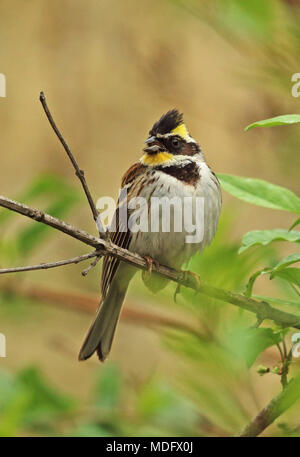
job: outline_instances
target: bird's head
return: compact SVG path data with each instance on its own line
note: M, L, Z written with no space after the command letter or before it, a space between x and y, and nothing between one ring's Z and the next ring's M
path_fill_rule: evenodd
M173 109L164 114L153 126L149 133L149 138L145 141L146 145L141 161L144 165L157 166L171 164L182 157L183 159L187 156L192 156L196 154L201 154L200 148L197 142L191 137L183 120L183 114L179 113L176 109Z

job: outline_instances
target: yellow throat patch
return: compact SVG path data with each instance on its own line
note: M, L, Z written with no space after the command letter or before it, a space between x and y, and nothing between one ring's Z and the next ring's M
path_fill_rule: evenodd
M156 154L151 154L145 153L140 159L142 164L147 165L159 165L164 163L172 159L173 155L167 152L159 152Z

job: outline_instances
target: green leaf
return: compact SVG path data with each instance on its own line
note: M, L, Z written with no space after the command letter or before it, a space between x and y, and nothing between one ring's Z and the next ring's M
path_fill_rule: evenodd
M235 197L252 204L273 209L289 211L300 214L300 198L291 191L283 187L275 185L266 181L254 178L249 178L225 174L217 174L218 178L224 190L225 190Z
M290 407L295 405L298 400L299 400L300 396L300 375L298 372L288 383L284 390L276 397L276 402L273 408L273 417L277 417L280 415Z
M297 301L294 301L282 299L271 297L260 295L253 295L253 298L256 298L260 300L272 303L279 305L284 305L284 306L288 305L289 306L300 307L300 299L297 303ZM299 322L300 320L300 315L299 317Z
M255 245L262 245L264 246L269 244L274 241L287 241L300 243L300 232L296 231L291 231L283 229L275 229L273 230L259 230L251 231L247 233L243 236L242 242L242 246L240 248L238 252L241 253L245 251L251 247Z
M267 348L273 345L278 344L281 340L281 336L278 332L274 332L271 328L259 328L241 329L241 328L236 331L232 341L235 345L235 349L239 356L243 358L246 362L247 366L250 368L253 364L258 356Z
M263 365L259 365L256 370L256 371L259 375L263 375L269 372L270 370L270 369Z
M274 272L272 274L273 277L279 277L299 287L300 287L300 269L298 268L284 268Z
M245 294L246 295L244 296L251 297L254 284L257 278L262 275L269 274L270 274L270 279L272 279L275 274L279 271L296 262L300 261L300 253L296 253L288 256L283 259L272 268L266 268L259 270L253 274L251 276L246 286Z
M289 114L285 115L281 115L273 118L270 118L252 123L245 128L245 132L253 128L258 127L270 127L282 125L288 125L298 123L300 122L300 114Z
M300 253L296 253L288 256L283 259L273 267L272 271L278 271L290 265L300 261Z
M269 273L270 268L265 268L261 270L259 270L253 274L251 276L246 286L245 295L247 297L251 297L253 288L255 282L258 277L267 273L268 271Z
M300 218L298 218L291 226L289 229L289 230L293 230L296 226L300 224Z

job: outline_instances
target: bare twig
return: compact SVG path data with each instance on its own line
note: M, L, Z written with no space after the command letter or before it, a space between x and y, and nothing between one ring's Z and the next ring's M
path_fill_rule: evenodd
M289 367L289 360L287 359L287 355L285 351L283 352L281 348L280 343L277 343L276 345L279 351L281 360L281 365L278 371L278 365L272 370L271 371L276 373L280 375L281 379L282 388L284 389L286 386L288 381L287 380L288 371Z
M75 174L79 179L81 183L86 196L95 221L97 226L98 231L100 236L107 240L108 234L106 230L104 230L99 213L96 208L95 204L88 187L84 174L84 170L81 170L75 158L66 142L63 137L57 126L49 109L47 105L46 98L43 92L40 92L40 101L51 126L65 150L75 170Z
M239 436L244 437L254 437L259 435L283 413L295 403L300 397L300 375L298 374L295 378L288 382L288 383L282 392L271 400L271 401L243 430Z
M196 279L197 274L189 275L183 272L179 272L156 262L153 265L153 270L168 279L189 288L193 289L202 294L229 303L253 313L261 319L268 319L272 320L277 324L286 327L292 327L300 329L300 317L277 309L270 306L267 302L245 297L246 296L217 288L203 283L200 278ZM149 266L147 260L135 253L129 251L102 239L98 238L63 221L47 214L41 211L2 196L0 196L0 206L16 212L52 227L100 251L100 254L113 256L142 270L148 270Z
M97 251L93 251L93 252L72 258L70 259L53 262L42 263L37 265L27 266L21 267L17 267L2 269L0 269L0 274L14 273L18 272L22 272L47 269L54 268L70 264L76 264L83 261L87 260L93 257L97 257L98 259L99 254Z
M284 359L287 359L288 357L287 349L286 344L284 336L282 342L283 347L283 351Z
M97 255L96 259L94 259L94 261L85 269L81 272L82 276L86 276L89 272L90 270L96 266L100 259L101 259L102 255Z

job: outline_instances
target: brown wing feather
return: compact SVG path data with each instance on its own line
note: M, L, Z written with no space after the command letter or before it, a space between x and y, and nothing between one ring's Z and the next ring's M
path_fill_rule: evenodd
M103 261L103 265L101 281L101 288L102 297L103 299L106 295L109 287L111 283L119 265L120 261L115 258L110 256L106 256ZM125 249L128 249L131 239L131 234L129 230L124 231L120 231L119 210L118 205L114 216L116 227L116 231L111 233L111 241L115 244ZM146 167L140 163L136 163L130 167L125 174L122 179L122 188L127 185L129 185L134 182L135 179L145 171ZM130 192L130 187L128 187L128 195Z
M140 175L144 173L147 168L147 167L139 162L136 162L131 166L123 176L122 179L121 184L122 188L126 185L130 183L134 180Z

